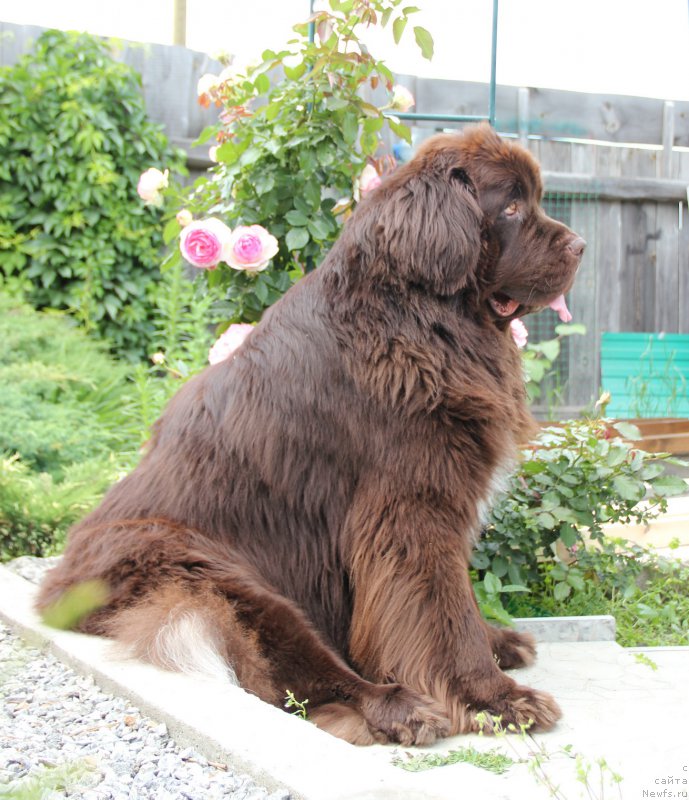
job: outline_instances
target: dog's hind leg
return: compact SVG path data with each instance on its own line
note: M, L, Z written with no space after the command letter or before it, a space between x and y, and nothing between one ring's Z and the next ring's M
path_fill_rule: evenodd
M87 579L105 582L110 593L105 605L87 615L77 625L81 631L114 637L133 654L164 667L237 680L241 686L267 702L282 708L288 690L299 700L308 699L315 720L325 728L352 741L377 740L424 745L447 733L449 723L435 702L398 684L374 684L360 677L325 640L295 603L276 592L230 544L216 542L200 533L163 519L119 521L82 529L72 539L62 563L48 575L39 595L38 608L46 608L71 586ZM329 704L327 714L316 709Z

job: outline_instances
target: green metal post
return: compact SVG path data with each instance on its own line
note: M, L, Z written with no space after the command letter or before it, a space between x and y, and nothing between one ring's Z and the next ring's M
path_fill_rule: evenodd
M315 22L311 21L308 28L308 34L309 42L312 43L315 41ZM314 0L310 0L309 7L310 11L309 12L311 17L314 12Z
M493 0L492 40L491 63L490 93L489 102L489 122L492 127L495 127L496 91L496 73L497 51L497 35L498 13L498 0Z

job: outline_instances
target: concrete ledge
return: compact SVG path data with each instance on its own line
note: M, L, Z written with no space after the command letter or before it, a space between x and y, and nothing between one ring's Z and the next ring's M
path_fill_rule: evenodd
M616 622L614 617L607 615L591 616L552 617L534 618L515 618L514 623L517 630L530 633L534 636L537 642L588 642L605 641L614 642L616 634Z
M316 727L276 709L237 687L164 671L136 661L118 659L112 643L96 637L51 629L41 623L32 608L35 586L0 566L0 617L32 644L45 647L77 672L89 675L105 690L128 699L147 715L166 724L173 737L182 745L193 746L207 758L226 762L243 771L268 788L288 787L295 799L308 800L449 800L457 795L428 789L422 775L409 773L394 767L371 748L356 748L321 731ZM462 786L472 797L484 792L489 778L498 778L468 765L462 766ZM506 800L510 797L506 785L504 793L498 786L489 796Z
M571 744L592 766L600 757L624 777L622 798L642 797L641 789L657 790L654 780L672 775L686 778L687 752L683 721L689 713L686 676L689 672L689 648L673 648L654 670L611 641L545 643L540 646L538 664L512 675L521 683L553 693L563 709L564 717L553 731L530 739L465 736L443 740L428 750L442 754L465 745L485 750L497 747L515 759L524 759L501 776L461 763L416 773L404 771L392 765L394 755L405 756L401 749L384 745L358 749L266 704L236 687L166 672L138 662L118 660L111 643L98 638L43 627L32 610L35 586L0 566L0 617L34 644L43 645L78 672L92 676L103 689L126 698L151 717L165 723L181 746L193 746L211 760L220 760L246 772L267 788L287 787L295 800L456 800L461 797L489 800L545 800L551 796L548 789L534 780L526 765L533 742L550 753L544 767L565 798L578 798L584 789L577 781L575 760L561 750ZM663 720L662 735L656 721Z

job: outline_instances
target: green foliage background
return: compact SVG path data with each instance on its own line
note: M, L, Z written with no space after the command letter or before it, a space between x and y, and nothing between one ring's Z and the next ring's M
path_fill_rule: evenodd
M106 337L117 352L133 358L142 356L153 329L152 318L162 245L160 209L144 206L135 191L140 173L152 165L179 171L183 165L159 127L147 120L138 73L113 59L104 42L89 34L48 30L38 38L34 52L24 55L15 66L0 67L0 275L18 277L27 299L37 308L70 309L86 328Z
M394 76L383 62L375 58L358 38L362 28L387 27L398 44L411 16L420 9L397 0L333 0L312 16L315 35L311 41L307 22L294 27L295 36L284 51L264 50L260 63L229 76L212 96L221 106L221 122L203 132L197 143L216 141L218 164L198 180L182 202L198 219L214 215L230 226L260 224L278 239L281 248L267 270L252 275L221 266L204 272L210 288L223 289L224 299L214 307L225 323L253 322L306 272L318 266L338 236L343 218L359 199L355 183L366 165L377 161L382 132L388 127L396 136L411 142L411 131L389 111ZM430 34L421 26L410 26L423 56L430 58L434 47ZM173 217L165 228L165 240L173 242L181 230ZM367 100L377 91L382 101L380 107ZM171 264L182 257L176 250L171 255Z

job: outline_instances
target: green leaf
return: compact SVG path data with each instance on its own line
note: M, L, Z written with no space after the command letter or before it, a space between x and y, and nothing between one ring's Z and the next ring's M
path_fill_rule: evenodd
M318 165L316 155L312 150L301 150L299 153L299 161L300 167L305 176L309 176L314 172Z
M265 305L268 298L269 288L265 281L263 275L259 275L255 282L253 286L253 290L255 295L262 304Z
M317 156L319 164L323 167L329 167L335 162L335 147L329 142L321 142L317 148Z
M571 592L571 586L568 584L563 582L555 584L554 589L554 596L556 600L561 601L568 597Z
M651 481L664 473L665 469L663 464L655 462L650 463L645 465L644 466L639 475L640 480Z
M541 512L536 516L536 520L539 525L549 530L553 530L558 522L553 515L547 512Z
M487 572L484 577L483 584L486 591L489 595L499 594L502 587L502 583L499 577L495 576L492 572Z
M486 553L476 551L478 552L474 552L471 558L471 565L476 569L486 569L490 563L490 559Z
M560 353L560 342L556 339L541 342L533 346L536 349L543 354L545 358L552 362L556 360Z
M628 422L621 421L613 424L613 427L620 433L623 438L635 441L641 440L642 435L638 427Z
M181 233L181 225L177 222L176 218L171 218L166 224L163 230L163 240L166 245L168 245Z
M277 117L280 112L282 108L281 104L277 102L273 102L264 107L264 115L267 121L273 121Z
M374 155L379 145L379 139L377 134L363 131L360 138L360 144L362 151L365 155Z
M259 146L250 145L242 154L239 160L240 166L245 167L250 166L260 160L263 155Z
M197 138L192 143L192 147L194 147L202 145L209 141L212 137L216 135L219 129L219 125L212 125L206 127Z
M634 501L640 500L644 492L643 484L634 479L623 476L616 476L613 480L613 486L616 492L623 500Z
M313 178L304 185L304 197L311 206L313 208L319 208L321 200L321 188L320 183L315 179Z
M385 118L381 113L378 117L368 118L364 120L363 126L364 130L368 133L376 133L380 131L383 127L385 123Z
M587 330L585 325L578 323L567 323L565 324L560 324L555 327L555 333L560 336L566 337L572 335L585 335Z
M530 475L543 472L548 468L545 463L532 459L523 462L521 466L522 471Z
M664 475L649 482L657 495L665 497L683 494L689 487L687 483L679 476L671 475Z
M309 221L308 217L302 212L298 210L291 210L285 214L285 219L291 226L296 227L303 227L307 225Z
M434 51L434 44L432 36L427 30L419 26L414 27L414 31L416 42L420 49L423 57L429 60L432 59Z
M253 188L259 196L266 194L274 188L275 184L275 173L268 171L260 171L254 178Z
M408 21L406 17L400 16L394 20L393 25L393 37L396 44L400 44L399 43L406 27Z
M328 238L329 232L329 228L323 219L318 217L315 217L308 221L308 229L312 237L316 240L324 240Z
M232 164L238 157L240 152L237 146L232 141L227 141L218 147L216 153L216 157L219 162L228 164Z
M395 119L390 117L386 117L386 120L390 128L397 136L405 141L410 145L412 141L412 136L411 129L406 125Z
M492 561L491 566L491 570L494 575L499 578L503 577L507 574L508 568L508 563L506 559L500 556L495 556Z
M583 576L577 572L570 570L567 576L566 580L569 585L578 591L583 591L585 587L585 582Z
M357 117L353 112L349 112L344 117L342 124L342 134L346 144L351 145L356 141L359 125Z
M372 104L367 102L362 101L359 105L361 111L365 117L374 118L378 119L381 115L381 110Z
M309 241L309 232L305 228L301 227L299 228L293 228L289 230L285 238L286 247L291 251L302 249Z
M254 81L254 85L256 90L259 94L266 94L270 89L270 80L267 74L261 72Z
M569 548L573 546L578 540L578 534L576 528L570 524L565 524L560 527L559 536L565 546Z
M305 64L302 62L294 67L290 67L283 64L284 72L288 79L292 81L296 81L300 79L306 72L307 68Z
M330 110L335 111L345 108L349 107L349 101L342 97L332 96L327 98L325 102L325 106Z
M612 446L607 454L606 461L609 467L613 467L617 466L623 462L626 458L628 453L628 448L621 446Z

